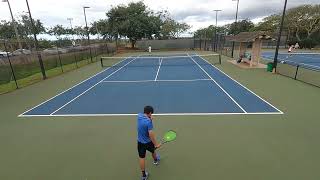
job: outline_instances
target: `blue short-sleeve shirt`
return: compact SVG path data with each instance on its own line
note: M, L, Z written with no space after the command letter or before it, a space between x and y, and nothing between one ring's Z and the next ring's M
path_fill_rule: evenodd
M137 129L138 133L137 138L138 142L143 143L147 143L151 142L151 140L149 136L149 131L154 129L153 128L152 120L144 114L143 113L139 113L137 119Z

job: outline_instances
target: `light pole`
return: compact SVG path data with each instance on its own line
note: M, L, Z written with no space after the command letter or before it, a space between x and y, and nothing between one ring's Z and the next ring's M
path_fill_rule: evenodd
M90 38L89 33L90 35L87 23L86 10L86 9L91 7L85 6L83 8L85 20L86 25L87 39L88 41L90 54L91 62L93 62L92 55L91 46L90 42Z
M46 79L46 75L44 66L41 54L38 50L38 43L37 36L36 27L32 18L32 17L29 5L28 0L26 0L26 2L28 10L29 16L31 23L32 28L35 42L34 45L37 53L40 66L43 78L44 79Z
M75 48L76 44L74 39L74 35L73 32L70 33L72 33L72 39L73 39L72 43L74 55L75 62L77 69L78 67L78 65L76 57L76 52ZM67 20L68 20L70 24L71 30L72 31L73 31L73 29L72 22L73 18L67 18Z
M216 19L215 32L215 37L214 50L216 53L217 49L217 28L218 14L219 11L223 11L221 10L214 10L216 13Z
M241 0L231 0L233 1L237 1L237 8L236 13L235 22L236 24L238 19L238 15L239 1ZM234 55L234 49L235 43L233 40L232 47L231 56L233 59Z
M72 24L73 18L67 18L68 22L69 21L71 30L72 32L73 31L73 27ZM74 47L75 46L74 37L73 33L71 32L72 33L72 37L73 41L72 43Z
M20 50L21 49L23 48L21 43L20 38L18 31L16 22L15 22L11 7L9 0L2 0L2 2L7 2L8 4L8 5L10 12L12 20L12 23L14 27L14 29L16 36L19 46Z
M277 63L278 55L279 48L280 44L281 36L283 28L284 20L286 11L287 1L288 0L285 0L283 11L282 18L279 31L277 42L276 49L274 57L274 72L276 72Z
M97 26L97 22L95 25L95 26L98 38L97 36L98 40L99 43L100 38L99 31Z
M73 18L67 18L68 22L69 21L71 29L73 28L72 25Z

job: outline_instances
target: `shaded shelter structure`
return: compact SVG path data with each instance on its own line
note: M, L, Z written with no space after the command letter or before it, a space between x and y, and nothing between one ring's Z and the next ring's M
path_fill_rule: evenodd
M228 37L228 41L238 42L239 44L239 50L238 48L239 54L239 58L242 60L240 61L246 63L250 68L257 67L261 67L260 64L260 60L262 44L263 40L273 40L273 39L267 32L261 31L257 31L259 32L242 32L237 35ZM252 44L252 47L251 52L246 50L248 50L248 48L247 48L249 44ZM243 63L241 63L242 65L243 67Z

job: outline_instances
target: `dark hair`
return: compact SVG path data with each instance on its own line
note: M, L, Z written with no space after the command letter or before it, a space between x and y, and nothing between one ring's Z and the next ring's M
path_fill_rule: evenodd
M144 113L147 114L151 114L149 113L153 114L154 112L154 110L152 106L145 106L144 109Z

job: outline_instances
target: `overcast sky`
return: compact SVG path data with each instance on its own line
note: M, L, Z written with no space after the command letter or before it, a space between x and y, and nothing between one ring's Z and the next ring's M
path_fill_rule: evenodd
M133 1L131 0L29 0L29 3L33 17L42 21L46 27L52 26L58 24L69 26L67 18L73 18L73 26L85 25L82 6L90 6L91 8L87 10L88 21L92 22L99 19L106 18L105 14L112 6L116 6L120 4L126 4ZM215 16L214 9L222 9L218 16L218 24L221 25L232 22L234 21L236 9L236 1L228 0L144 0L144 3L151 9L155 11L168 10L173 17L180 22L185 22L192 26L192 31L215 23ZM243 19L248 18L257 23L264 17L272 14L281 12L285 0L240 0L239 9L239 19ZM25 0L10 0L11 5L14 15L16 16L27 11ZM319 4L320 0L288 0L288 8L304 4ZM0 20L10 20L10 13L6 3L5 3L0 0ZM138 0L132 0L135 2Z

